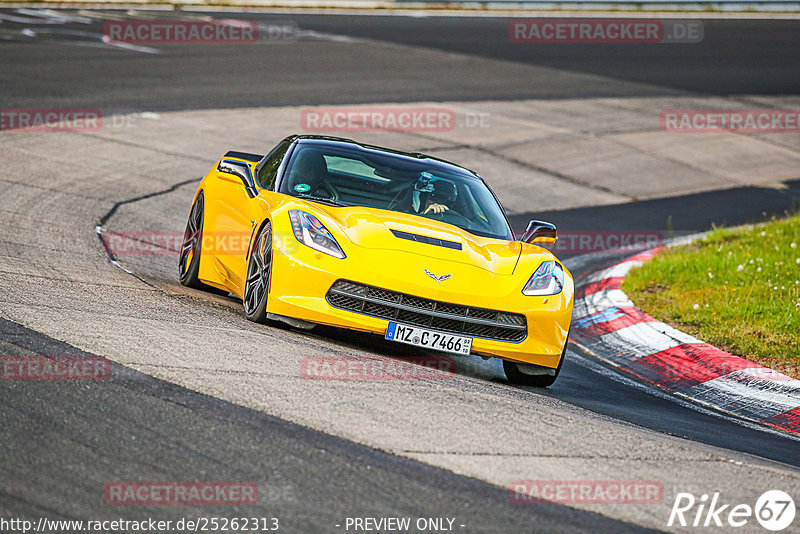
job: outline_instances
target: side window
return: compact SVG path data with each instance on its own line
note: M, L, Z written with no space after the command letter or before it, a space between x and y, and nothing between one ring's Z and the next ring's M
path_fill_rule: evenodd
M278 145L267 157L267 159L258 171L257 178L258 183L261 188L273 191L279 167L292 141L288 140Z

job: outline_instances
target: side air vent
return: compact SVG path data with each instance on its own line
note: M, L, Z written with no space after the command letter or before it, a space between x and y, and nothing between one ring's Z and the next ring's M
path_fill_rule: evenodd
M235 158L244 160L252 162L259 162L265 156L255 154L236 151L230 151L225 154L225 158Z
M442 247L457 250L462 250L462 244L457 242L449 241L427 236L405 232L397 230L391 229L391 231L395 237L408 240Z

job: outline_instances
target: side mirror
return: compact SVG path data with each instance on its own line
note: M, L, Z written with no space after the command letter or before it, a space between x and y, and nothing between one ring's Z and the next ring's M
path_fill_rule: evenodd
M520 239L521 242L536 244L554 244L557 239L557 230L555 225L547 222L536 220L532 220Z
M248 194L251 198L255 197L257 194L250 167L247 163L236 161L234 160L222 159L217 168L218 172L226 175L238 177L244 186Z

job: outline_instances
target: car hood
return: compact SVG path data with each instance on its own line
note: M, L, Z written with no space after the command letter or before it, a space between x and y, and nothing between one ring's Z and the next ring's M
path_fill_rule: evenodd
M336 227L329 229L337 235L343 234L355 245L368 249L400 251L424 257L435 258L440 261L454 262L476 267L497 275L513 275L522 255L549 256L541 259L551 259L552 255L544 249L514 241L480 237L452 225L414 215L365 207L329 207L314 203L315 211L322 211L325 219L334 223ZM436 244L437 240L445 241L444 245Z

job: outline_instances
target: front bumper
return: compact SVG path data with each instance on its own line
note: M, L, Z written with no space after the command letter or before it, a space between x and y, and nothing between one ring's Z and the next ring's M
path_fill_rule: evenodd
M523 341L527 335L527 325L525 315L481 308L469 307L458 304L441 302L345 280L338 280L327 293L326 300L334 307L405 324L468 336L518 343Z
M424 264L442 274L455 266L434 258L383 249L365 249L349 243L346 259L338 259L318 252L298 242L287 227L288 234L276 225L272 264L272 277L267 308L269 312L315 323L384 335L390 320L333 306L326 298L332 286L339 280L349 280L426 299L485 309L498 310L524 316L527 328L526 336L519 341L503 341L473 335L472 353L553 368L558 366L570 326L574 288L571 277L567 275L561 294L544 297L524 296L521 291L527 279L520 281L520 277L497 275L464 265L458 266L458 273L444 283L437 283L424 273Z

